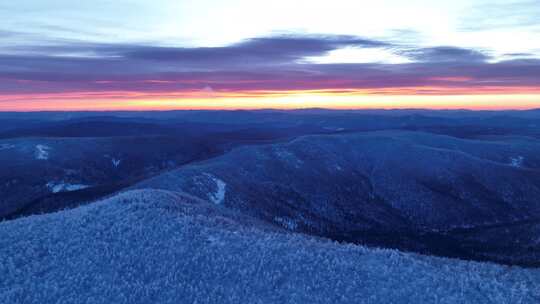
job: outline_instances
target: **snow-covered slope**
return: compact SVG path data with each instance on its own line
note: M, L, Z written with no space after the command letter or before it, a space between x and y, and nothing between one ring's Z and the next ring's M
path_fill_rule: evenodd
M225 206L299 232L324 236L334 239L466 259L489 260L505 263L540 266L540 248L535 241L540 237L535 229L526 228L540 223L540 174L539 165L540 143L512 140L507 142L467 140L419 132L382 131L299 137L289 142L243 147L207 161L190 164L142 182L134 187L182 191L207 200L209 193L219 193L219 203ZM510 231L506 240L498 239L492 227ZM512 164L512 158L522 157L519 167Z
M77 137L62 138L40 137L26 137L7 139L0 138L0 219L17 217L32 214L54 211L54 205L66 206L74 205L91 200L100 193L106 194L116 190L124 184L173 168L181 164L207 155L207 148L192 138L186 138L181 141L175 137L159 136L140 136L136 137ZM80 191L66 199L66 192ZM58 204L48 204L53 200Z
M0 223L0 303L486 303L538 303L540 299L540 271L408 254L390 250L369 249L353 245L345 245L279 230L270 227L217 205L178 193L156 190L137 190L121 194L103 201L68 211L29 217Z

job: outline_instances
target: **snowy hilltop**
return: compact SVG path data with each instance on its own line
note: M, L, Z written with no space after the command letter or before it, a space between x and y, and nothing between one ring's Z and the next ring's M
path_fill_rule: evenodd
M213 203L176 192L143 189L125 192L104 200L74 209L50 214L30 216L0 223L0 303L488 303L538 303L540 299L540 270L439 258L339 243L282 230Z

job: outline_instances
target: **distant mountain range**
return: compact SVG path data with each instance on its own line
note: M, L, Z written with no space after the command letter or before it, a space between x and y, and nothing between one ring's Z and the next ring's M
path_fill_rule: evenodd
M337 241L393 248L427 254L529 266L539 266L540 225L540 111L497 111L367 110L362 111L348 110L307 109L303 110L124 112L66 112L0 113L0 117L12 123L0 129L0 217L10 219L76 207L127 189L148 188L179 191L288 230L332 239Z

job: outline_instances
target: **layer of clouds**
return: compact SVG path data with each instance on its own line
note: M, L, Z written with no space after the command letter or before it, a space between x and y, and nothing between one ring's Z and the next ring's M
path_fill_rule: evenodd
M199 91L203 88L212 88L212 93L229 92L312 90L337 90L411 88L425 87L427 91L451 89L456 87L467 88L473 92L487 86L504 88L540 86L540 60L525 54L514 54L504 61L494 62L487 51L448 46L430 47L417 47L353 36L333 35L290 35L256 38L223 47L172 47L141 44L107 44L60 41L4 49L0 54L0 94L60 93L81 91L90 92L106 92L177 93ZM395 64L373 63L316 64L302 60L307 57L324 56L332 51L347 47L389 50L410 59L411 63ZM16 34L0 32L0 36Z

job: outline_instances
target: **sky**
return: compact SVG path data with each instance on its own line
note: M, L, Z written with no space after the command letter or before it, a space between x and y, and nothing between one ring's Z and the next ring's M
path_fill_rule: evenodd
M235 0L222 1L214 0L109 0L19 0L0 2L0 111L67 110L124 110L279 108L425 108L524 109L540 107L540 0L456 0L452 1L402 0L267 1Z

